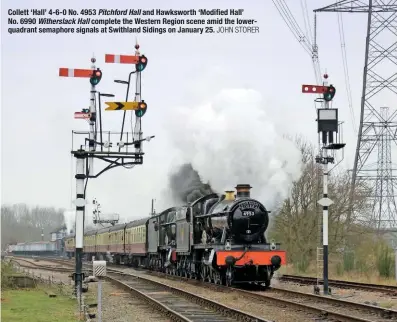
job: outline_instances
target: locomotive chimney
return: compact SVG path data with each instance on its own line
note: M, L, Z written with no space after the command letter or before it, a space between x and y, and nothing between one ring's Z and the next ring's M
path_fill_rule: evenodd
M230 201L235 199L234 192L235 191L225 191L226 195L225 196L225 200L226 200Z
M248 184L239 184L234 188L236 188L237 194L237 198L247 197L248 199L250 196L250 190L252 187Z

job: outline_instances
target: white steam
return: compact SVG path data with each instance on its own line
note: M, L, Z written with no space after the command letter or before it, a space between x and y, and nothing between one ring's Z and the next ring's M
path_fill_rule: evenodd
M67 229L67 233L69 234L71 230L75 231L75 216L76 212L74 210L70 210L68 211L64 211L64 218Z
M288 139L283 138L283 129L276 128L273 124L271 118L271 113L283 113L275 107L269 107L268 111L262 102L261 94L256 91L243 89L227 89L214 96L211 101L192 108L185 107L176 109L169 114L173 116L168 125L169 133L174 144L180 150L185 162L191 162L193 166L199 173L204 182L209 181L213 189L219 192L232 189L238 184L249 184L253 187L252 196L259 199L270 209L275 206L278 201L287 197L292 181L299 178L301 170L301 154L293 142Z

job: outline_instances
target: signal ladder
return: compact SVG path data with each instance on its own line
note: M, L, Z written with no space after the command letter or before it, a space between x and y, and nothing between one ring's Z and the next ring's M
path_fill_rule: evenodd
M317 286L321 283L319 282L323 282L323 247L317 247L317 255L316 259L317 265L317 270L316 274L317 282Z

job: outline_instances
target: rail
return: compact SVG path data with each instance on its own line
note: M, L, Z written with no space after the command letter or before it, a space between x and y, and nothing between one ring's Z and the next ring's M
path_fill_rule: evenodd
M331 280L331 278L328 282L329 286L332 286L340 288L358 289L361 290L383 293L393 296L397 296L397 286L390 285L376 284L364 283L356 282L341 280ZM278 278L281 281L297 282L296 283L313 285L317 284L317 279L313 277L300 276L292 275L283 275Z

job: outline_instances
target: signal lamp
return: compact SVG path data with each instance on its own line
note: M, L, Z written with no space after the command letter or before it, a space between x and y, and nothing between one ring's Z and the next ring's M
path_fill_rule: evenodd
M99 69L95 70L90 78L90 82L92 86L98 85L102 77L102 71L98 68Z
M334 98L336 91L335 87L332 85L330 85L330 87L329 85L323 95L324 100L328 102L332 100Z
M146 67L148 60L146 56L142 55L143 56L139 56L139 60L137 64L136 65L136 71L138 72L142 72Z
M141 117L146 113L147 107L147 105L143 100L139 103L137 111L136 109L135 112L136 117Z

